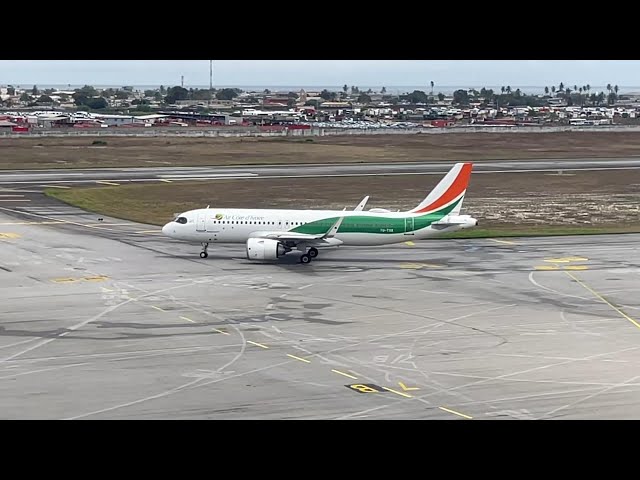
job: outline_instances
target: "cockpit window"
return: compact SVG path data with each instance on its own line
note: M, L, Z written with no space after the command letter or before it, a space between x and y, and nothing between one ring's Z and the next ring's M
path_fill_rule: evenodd
M187 218L185 217L179 217L175 219L175 222L182 224L186 224L187 222Z

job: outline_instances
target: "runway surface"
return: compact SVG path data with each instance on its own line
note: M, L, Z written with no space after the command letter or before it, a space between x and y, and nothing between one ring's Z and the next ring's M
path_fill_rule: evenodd
M2 419L254 419L363 419L627 419L640 418L640 354L639 235L567 237L526 239L432 240L390 247L350 248L322 252L310 265L299 264L295 253L274 264L254 264L244 258L244 245L211 247L208 259L199 259L200 247L163 238L157 227L97 216L48 200L24 210L8 201L0 205L0 414Z
M218 178L235 178L258 177L283 178L377 175L442 175L448 172L454 162L448 162L364 164L283 165L259 166L209 167L154 167L132 168L81 169L19 170L0 170L0 186L31 186L40 187L50 185L84 185L98 182L125 183L131 182L203 180ZM562 171L616 169L640 169L640 157L629 158L522 160L478 161L474 163L474 173Z

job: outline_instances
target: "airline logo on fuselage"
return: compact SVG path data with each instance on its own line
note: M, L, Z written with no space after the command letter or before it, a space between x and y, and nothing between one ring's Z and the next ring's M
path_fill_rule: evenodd
M216 220L222 220L223 218L227 220L246 221L265 221L265 216L245 215L231 215L218 213L214 215Z

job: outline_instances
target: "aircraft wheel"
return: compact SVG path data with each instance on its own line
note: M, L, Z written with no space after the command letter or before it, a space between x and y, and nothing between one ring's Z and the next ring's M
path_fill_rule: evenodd
M302 254L300 258L301 263L303 263L307 264L311 262L311 256L308 254Z
M208 257L208 253L203 251L203 252L200 253L200 257L202 258L206 258Z
M311 247L308 251L308 255L312 258L313 258L317 257L318 253L318 249L314 247Z

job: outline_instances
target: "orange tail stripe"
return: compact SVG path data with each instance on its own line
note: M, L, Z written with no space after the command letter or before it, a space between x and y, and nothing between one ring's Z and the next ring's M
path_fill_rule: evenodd
M428 205L417 211L414 213L421 213L436 209L450 202L459 196L467 188L472 170L472 163L465 163L462 167L458 175L452 184L443 195L429 205Z

